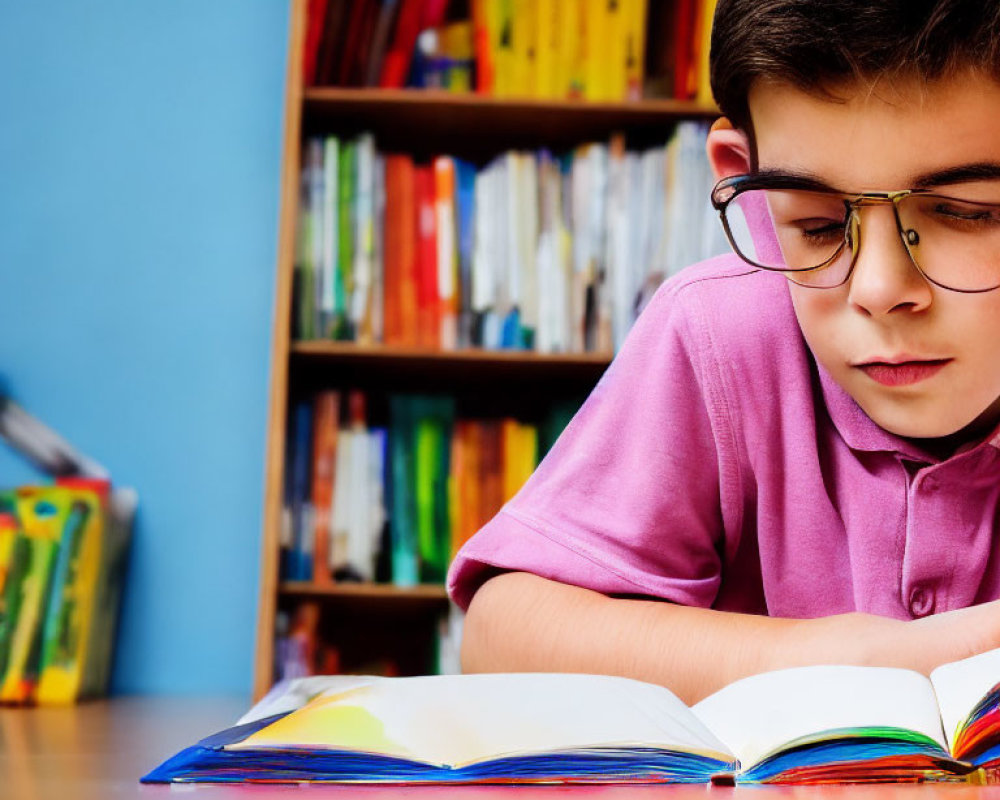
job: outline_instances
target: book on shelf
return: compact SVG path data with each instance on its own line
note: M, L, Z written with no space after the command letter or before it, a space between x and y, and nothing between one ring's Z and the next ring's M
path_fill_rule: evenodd
M1000 782L1000 651L993 651L937 668L929 677L904 669L846 666L816 666L779 670L739 680L689 708L663 686L617 677L576 674L485 674L384 678L364 676L325 676L281 683L233 727L180 752L147 775L143 781L312 781L407 784L491 783L641 783L796 784L912 782Z
M478 347L558 353L592 351L611 352L620 345L641 308L660 282L685 266L726 250L727 246L709 199L713 176L704 153L707 128L701 123L681 122L665 145L632 151L618 135L609 142L582 145L567 153L509 151L480 166L443 154L422 163L405 154L382 154L370 133L353 139L334 136L308 138L305 144L295 287L295 338L328 339L445 350Z
M353 389L320 391L295 403L289 425L285 502L288 527L283 534L281 575L284 580L309 581L321 586L337 581L385 582L405 587L423 583L442 584L449 562L460 546L516 493L572 417L577 401L552 402L531 421L503 418L465 417L452 396L395 394L375 396ZM373 400L381 405L375 414L369 410Z
M475 91L486 96L549 99L579 99L598 102L633 101L648 97L695 99L710 105L712 99L707 80L709 33L716 0L676 0L672 3L651 3L645 0L472 0L460 3L441 0L309 0L303 54L303 73L306 86L327 86L442 89L454 92Z

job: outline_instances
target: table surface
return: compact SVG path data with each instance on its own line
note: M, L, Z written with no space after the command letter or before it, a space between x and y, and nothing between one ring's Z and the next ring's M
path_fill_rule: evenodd
M975 800L1000 800L1000 787L933 786L757 787L652 786L428 787L368 787L316 785L140 785L139 778L168 757L206 735L230 726L248 706L244 698L118 698L64 708L0 709L0 799L5 800L89 800L139 797L145 800L178 800L178 792L207 800L247 799L307 800L302 791L313 797L339 795L371 800L425 800L446 795L448 800L510 800L516 793L516 800L564 800L568 793L576 800L653 800L670 794L669 800L711 800L731 800L731 795L741 795L740 800Z

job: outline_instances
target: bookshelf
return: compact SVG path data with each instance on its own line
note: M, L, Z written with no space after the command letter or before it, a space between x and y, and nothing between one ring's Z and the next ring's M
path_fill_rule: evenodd
M432 645L436 622L449 605L443 586L423 585L407 588L374 584L317 585L307 581L282 581L279 574L280 536L290 400L295 393L322 388L358 386L374 390L426 391L427 387L487 398L491 408L528 406L540 396L580 396L590 390L611 361L610 352L550 355L532 352L472 349L442 352L427 349L326 341L296 341L292 339L293 285L303 139L312 134L335 132L346 136L371 131L383 150L408 152L420 157L444 152L479 161L508 149L569 147L587 141L607 140L614 132L623 132L631 144L662 140L665 130L680 120L710 120L717 110L692 101L654 100L591 103L579 101L502 99L429 90L358 89L304 86L302 70L307 0L291 0L274 324L272 344L261 565L254 668L254 696L260 698L272 683L276 615L306 601L319 603L335 622L329 630L345 647L379 653L386 650L413 655L400 668L418 671Z

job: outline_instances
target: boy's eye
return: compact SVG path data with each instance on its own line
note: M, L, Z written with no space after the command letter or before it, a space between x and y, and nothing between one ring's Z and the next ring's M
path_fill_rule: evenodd
M1000 207L965 203L937 198L932 206L928 206L923 209L924 215L932 216L935 221L965 228L974 228L1000 224Z
M843 220L819 219L805 219L792 222L791 227L797 230L805 241L815 243L827 243L833 240L840 240L844 234L844 224Z

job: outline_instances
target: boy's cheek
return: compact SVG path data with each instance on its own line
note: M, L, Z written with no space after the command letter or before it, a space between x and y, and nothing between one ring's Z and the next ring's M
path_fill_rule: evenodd
M823 289L807 288L788 280L789 291L794 309L801 331L814 354L828 370L836 370L836 364L826 363L838 346L843 346L847 339L846 288Z

